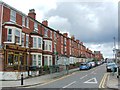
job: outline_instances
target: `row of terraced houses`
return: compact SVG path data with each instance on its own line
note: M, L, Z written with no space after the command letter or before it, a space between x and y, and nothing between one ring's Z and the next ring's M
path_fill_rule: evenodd
M96 53L92 51L84 46L83 42L76 40L74 36L70 37L69 38L67 33L60 33L60 30L55 30L49 27L48 25L48 21L46 20L42 21L42 23L36 20L36 14L34 9L29 10L28 16L23 13L3 2L0 2L0 73L2 76L1 80L2 79L14 79L18 78L18 75L21 70L20 71L21 66L23 68L22 71L24 74L24 76L27 76L27 72L26 67L33 66L43 66L48 65L46 66L57 65L66 65L73 64L79 62L84 62L88 60L92 60L94 58L98 59L96 60L101 60L103 57L101 53L99 52ZM15 71L14 68L16 65L17 69Z

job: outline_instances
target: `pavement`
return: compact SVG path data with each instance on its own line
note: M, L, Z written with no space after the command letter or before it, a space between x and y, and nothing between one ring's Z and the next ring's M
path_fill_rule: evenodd
M0 81L0 87L3 87L1 88L6 87L25 87L37 85L42 84L46 82L48 82L54 79L55 78L61 77L67 74L70 74L74 72L79 70L79 68L77 68L69 70L69 72L65 71L54 73L40 76L27 78L26 80L25 78L23 84L25 85L21 85L21 80L13 81Z
M116 73L113 75L112 73L108 73L108 76L106 82L106 88L116 89L120 89L120 76L118 79L117 77L117 73Z

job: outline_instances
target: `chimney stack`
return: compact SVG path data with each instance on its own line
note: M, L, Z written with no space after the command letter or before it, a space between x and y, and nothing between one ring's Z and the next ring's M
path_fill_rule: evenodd
M30 17L34 19L36 19L36 16L35 9L30 9L28 15Z
M78 43L81 41L77 40L75 41Z
M71 35L71 39L74 40L75 40L74 34L72 37Z
M63 33L63 34L66 38L68 35L67 33Z
M48 22L49 21L45 20L41 22L43 23L42 24L46 26L48 26Z

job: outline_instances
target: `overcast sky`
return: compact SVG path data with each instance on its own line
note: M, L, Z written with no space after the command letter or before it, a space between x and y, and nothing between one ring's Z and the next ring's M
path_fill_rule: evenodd
M63 32L68 32L69 34L69 36L74 35L76 39L78 39L84 43L86 47L87 47L94 51L95 50L100 50L103 54L105 58L108 57L112 57L113 59L113 37L116 37L117 40L118 26L118 7L117 0L91 0L91 3L90 0L13 0L1 0L3 1L10 5L26 14L30 11L28 10L34 8L36 13L36 17L38 21L42 22L42 20L48 20L49 26L54 29L56 30L60 30L63 34Z

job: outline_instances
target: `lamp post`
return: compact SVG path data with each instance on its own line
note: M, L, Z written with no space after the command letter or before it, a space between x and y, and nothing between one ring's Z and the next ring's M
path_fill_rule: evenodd
M113 37L114 41L114 46L113 51L115 62L116 64L117 62L117 61L116 58L117 60L116 55L116 44L115 39L116 41L115 37Z

